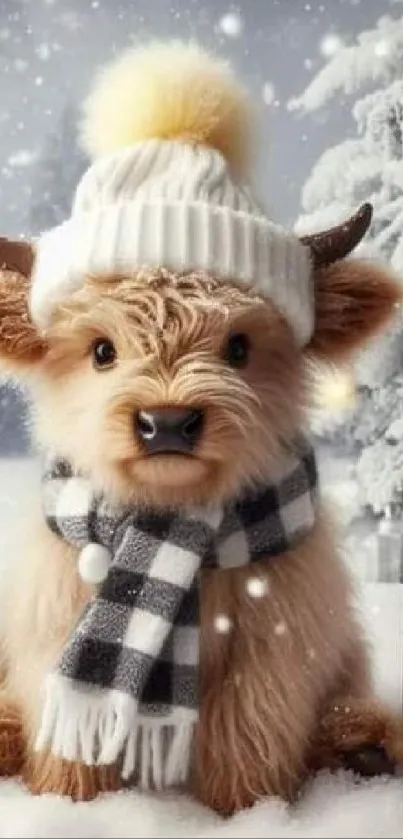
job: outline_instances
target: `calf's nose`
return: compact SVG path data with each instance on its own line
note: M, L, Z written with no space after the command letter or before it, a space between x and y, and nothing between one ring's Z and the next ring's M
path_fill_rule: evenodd
M137 434L147 454L154 454L168 452L186 454L192 453L200 439L203 430L204 416L202 411L190 408L172 408L168 407L141 411L136 414L135 422Z

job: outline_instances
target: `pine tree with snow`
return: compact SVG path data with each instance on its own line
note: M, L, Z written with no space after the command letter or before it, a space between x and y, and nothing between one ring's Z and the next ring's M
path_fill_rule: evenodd
M30 208L28 226L31 233L38 234L49 228L61 223L69 216L71 209L71 202L74 191L83 169L83 160L77 146L77 117L75 109L68 103L63 109L59 123L54 131L47 136L43 149L35 166L34 181L32 188L32 194L35 199Z
M339 96L350 100L355 135L325 151L315 165L303 189L302 198L303 213L296 226L299 233L319 229L347 217L365 200L374 205L374 220L362 251L363 255L385 259L403 278L403 18L381 17L375 28L364 32L349 46L340 42L302 94L288 104L291 110L314 115ZM391 329L358 358L355 371L357 390L355 406L331 419L332 410L321 416L317 427L323 440L331 440L334 456L346 455L351 459L353 480L357 482L357 502L350 515L358 520L369 514L373 518L391 507L403 516L403 326L401 314L397 312L397 318Z

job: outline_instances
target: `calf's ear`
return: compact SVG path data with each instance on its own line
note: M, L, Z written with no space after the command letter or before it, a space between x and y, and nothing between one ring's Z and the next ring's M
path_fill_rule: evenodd
M345 259L329 265L316 268L314 274L315 318L315 331L306 350L321 360L337 363L346 360L355 350L364 345L382 329L397 311L402 302L402 289L396 278L383 268L375 265L371 262Z
M347 221L328 230L301 238L302 243L310 248L313 266L313 282L315 313L315 330L306 351L323 360L337 363L344 360L356 349L363 345L379 332L393 316L402 302L402 288L397 279L385 269L368 260L347 259L349 255L360 242L369 228L372 218L372 206L367 202Z
M28 371L41 361L46 351L46 345L32 321L29 312L29 300L31 276L35 258L35 250L30 243L21 240L15 241L0 237L0 361L9 371Z

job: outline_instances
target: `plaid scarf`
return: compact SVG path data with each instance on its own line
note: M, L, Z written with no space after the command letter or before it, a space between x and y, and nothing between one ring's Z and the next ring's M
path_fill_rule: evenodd
M140 785L168 786L186 779L194 727L198 713L199 608L198 577L201 568L234 568L287 552L312 528L315 516L317 477L314 453L306 440L301 439L284 455L275 482L260 486L222 509L155 510L111 507L106 500L93 492L89 480L73 473L68 464L59 460L47 462L43 476L44 513L49 527L63 539L81 549L94 542L109 550L111 559L108 572L84 611L64 648L55 671L47 677L42 721L36 749L48 748L61 757L90 764L108 764L119 761L124 778L136 773ZM230 621L223 615L217 616L216 631L230 631ZM251 584L249 596L262 594Z

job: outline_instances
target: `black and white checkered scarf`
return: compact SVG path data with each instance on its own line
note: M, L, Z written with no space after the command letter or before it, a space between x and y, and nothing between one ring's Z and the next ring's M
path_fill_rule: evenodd
M203 568L233 568L286 552L311 529L315 518L317 475L313 450L302 438L283 458L277 479L252 491L224 509L213 508L167 511L115 508L93 492L87 478L73 474L66 462L48 461L43 476L44 514L51 529L66 541L82 549L94 542L110 550L110 568L64 647L56 669L47 677L42 722L36 748L50 747L55 755L92 764L109 764L120 760L124 777L136 774L141 785L167 786L186 779L193 731L198 713L199 608L198 575ZM230 623L226 615L217 615L216 631L230 631ZM244 596L258 596L264 592L252 583Z

